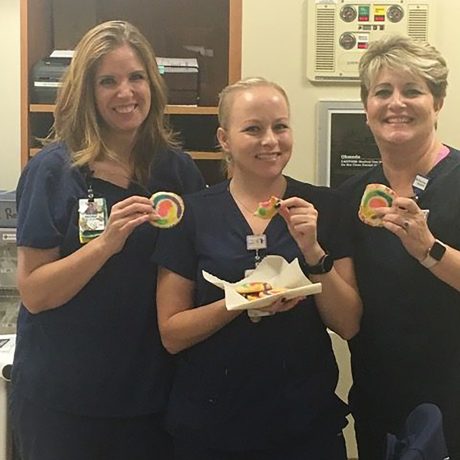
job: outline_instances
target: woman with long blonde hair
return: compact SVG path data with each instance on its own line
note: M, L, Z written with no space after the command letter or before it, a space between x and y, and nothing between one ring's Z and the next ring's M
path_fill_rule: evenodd
M156 266L151 260L159 230L148 222L159 219L149 198L155 191L166 190L180 194L203 188L203 180L192 159L178 148L164 120L165 92L152 49L138 29L125 21L110 21L94 27L79 42L58 96L53 131L46 147L28 163L22 174L17 188L18 208L18 282L21 299L11 401L13 431L22 460L63 460L170 459L170 440L160 424L170 385L171 362L161 345L156 323L155 282Z

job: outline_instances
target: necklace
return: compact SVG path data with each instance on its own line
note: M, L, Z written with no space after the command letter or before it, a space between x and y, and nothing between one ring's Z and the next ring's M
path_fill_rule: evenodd
M247 207L242 201L238 199L236 195L231 192L229 188L229 191L231 195L235 200L238 204L240 204L245 210L251 214L254 214L255 211L252 210Z
M256 219L258 226L260 219L254 218L255 212L252 210L233 193L230 189L230 183L227 187L227 190L230 195L235 201L242 212L246 211L249 214L246 218L251 227L253 234L246 235L246 250L250 251L254 251L254 267L257 267L261 260L262 260L262 256L259 251L267 249L267 238L262 229L257 229L252 221Z

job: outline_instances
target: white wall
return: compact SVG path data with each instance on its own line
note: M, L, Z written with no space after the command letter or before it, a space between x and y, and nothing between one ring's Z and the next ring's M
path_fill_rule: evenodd
M286 172L301 180L315 182L316 154L316 127L315 113L316 103L321 99L359 99L359 89L356 84L324 86L310 83L305 76L306 10L307 2L316 0L287 0L283 2L276 0L243 0L243 76L261 75L279 83L287 90L291 103L295 143L294 154ZM439 132L441 141L460 148L460 131L457 120L460 97L460 61L458 57L458 43L460 43L460 28L457 21L460 16L460 2L453 2L449 0L435 0L436 9L435 38L433 43L442 53L447 60L450 70L448 94L445 105L440 117Z
M0 0L0 33L1 53L0 92L1 96L0 115L0 190L10 190L15 188L20 169L20 53L19 0Z

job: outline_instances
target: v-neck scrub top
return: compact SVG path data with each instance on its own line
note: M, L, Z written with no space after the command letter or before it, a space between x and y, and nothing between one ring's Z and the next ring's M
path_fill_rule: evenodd
M441 280L406 251L398 237L386 229L370 227L359 220L357 214L361 197L367 184L376 183L389 184L380 164L362 175L352 177L340 188L352 206L356 277L363 302L363 314L360 331L350 342L354 384L350 396L354 416L370 424L373 417L385 424L387 431L398 430L411 410L422 402L433 402L441 408L449 447L460 453L460 292ZM450 153L433 167L427 175L429 181L425 190L420 193L417 203L420 208L429 211L427 222L434 237L460 251L460 151L450 148Z
M13 383L15 391L47 407L75 414L98 416L131 416L161 412L164 408L168 394L172 367L171 359L162 346L157 328L155 299L156 267L151 258L160 230L145 222L134 230L119 253L112 256L85 286L70 300L60 307L33 315L22 305L19 312L16 350L13 368ZM70 162L70 155L64 144L56 143L47 147L28 163L21 176L17 190L18 221L17 246L45 249L58 247L62 258L80 249L78 226L78 200L88 198L88 186L92 186L96 198L106 198L109 213L114 204L133 195L149 196L160 189L182 194L198 190L204 186L204 181L192 159L185 153L171 150L158 152L153 163L149 183L146 188L133 183L126 189L100 179L92 178L87 169L73 167Z
M178 354L176 372L167 412L167 426L174 436L207 447L233 450L256 449L278 444L290 439L304 439L317 433L338 433L345 424L346 406L334 393L337 382L337 368L328 333L316 309L314 298L310 296L290 311L263 318L259 323L252 323L245 312L210 337ZM219 278L234 282L244 278L244 270L254 268L255 251L246 250L246 236L253 233L228 190L228 181L186 197L184 218L178 226L160 235L154 258L159 265L195 282L195 306L205 305L225 297L222 290L204 280L200 271L205 270ZM318 230L320 244L336 259L351 256L348 226L340 195L329 189L305 184L287 177L287 190L284 198L298 196L314 204L319 213ZM280 214L271 219L266 230L267 248L258 252L263 257L269 254L279 255L290 261L302 255Z

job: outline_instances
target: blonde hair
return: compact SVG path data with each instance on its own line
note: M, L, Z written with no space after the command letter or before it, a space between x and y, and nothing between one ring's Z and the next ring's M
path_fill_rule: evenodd
M220 92L218 106L218 117L219 127L225 130L228 128L234 97L236 93L242 91L257 87L270 87L275 89L282 95L286 102L289 112L290 110L290 106L287 94L283 88L278 84L261 77L247 77L227 86ZM226 154L223 161L222 160L221 169L222 173L230 177L232 173L232 160L230 155Z
M284 89L279 85L262 77L250 77L238 81L225 87L219 94L218 111L218 119L220 127L227 129L230 115L235 93L257 87L271 87L277 90L282 95L286 102L289 110L290 109L288 97Z
M446 61L435 47L425 42L416 41L407 36L397 35L389 35L370 43L368 49L361 58L359 64L359 73L361 84L361 99L365 106L371 84L375 79L382 68L408 72L414 76L422 78L426 83L435 99L439 101L444 98L446 94L448 70Z
M167 124L164 114L167 101L165 85L159 73L154 52L147 40L138 29L128 22L116 20L102 23L87 32L77 45L70 65L64 77L62 86L58 93L55 114L55 121L48 141L64 141L71 151L73 164L81 167L104 155L115 157L103 140L102 126L95 102L94 85L96 69L102 58L112 51L124 45L128 45L134 50L145 67L150 87L152 104L146 119L139 130L131 159L133 166L134 178L142 184L146 183L154 153L165 147L177 147L173 134Z

